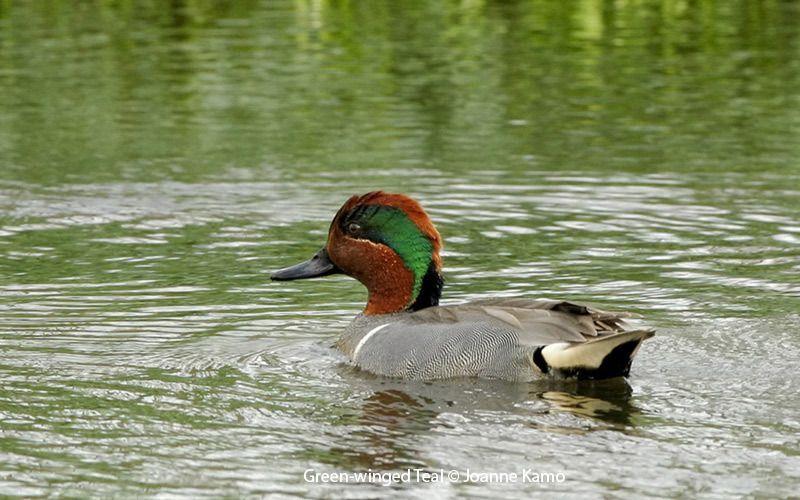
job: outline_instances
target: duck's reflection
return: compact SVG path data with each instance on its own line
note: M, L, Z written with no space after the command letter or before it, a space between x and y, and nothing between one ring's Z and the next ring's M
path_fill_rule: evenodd
M631 403L632 390L626 379L616 378L607 380L554 383L543 390L535 392L536 396L549 403L552 411L558 411L567 412L582 417L587 417L614 427L627 427L636 425L636 418L640 413L639 409Z
M366 375L355 375L357 381L373 391L363 399L362 407L347 419L347 424L357 426L349 435L353 446L330 450L333 459L340 468L383 470L402 468L427 467L426 463L419 461L416 451L421 439L434 428L458 427L459 422L490 418L494 419L497 411L545 431L574 433L600 429L617 429L622 431L636 425L639 409L631 403L632 389L625 379L572 382L541 381L529 384L513 384L502 381L480 380L457 380L428 383L388 380ZM563 418L558 415L576 416L580 418Z
M431 428L423 423L435 419L440 413L447 412L466 414L477 411L513 411L516 415L528 411L532 416L554 412L566 412L582 417L592 418L595 423L604 423L615 427L636 425L636 417L641 411L631 403L632 389L625 378L616 378L599 381L542 381L526 384L512 384L502 381L478 380L438 381L434 383L419 383L387 381L374 381L374 392L364 400L362 411L364 423L387 424Z
M427 407L432 404L432 400L419 396L415 397L399 389L391 389L375 392L364 401L362 423L372 425L380 425L390 427L419 427L422 431L430 427L425 423L437 417L438 411Z

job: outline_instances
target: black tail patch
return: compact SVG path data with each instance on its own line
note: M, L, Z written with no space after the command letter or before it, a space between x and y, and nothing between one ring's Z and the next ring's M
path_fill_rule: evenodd
M547 374L550 370L550 368L543 356L542 351L544 348L544 346L541 346L534 351L533 356L533 361L536 366L540 369L542 373Z

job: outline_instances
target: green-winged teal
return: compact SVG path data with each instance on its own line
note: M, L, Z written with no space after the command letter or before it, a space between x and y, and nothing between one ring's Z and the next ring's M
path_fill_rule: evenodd
M594 379L627 376L633 359L642 341L654 335L652 329L627 329L623 319L629 315L606 312L566 301L498 298L444 306L438 306L442 288L441 237L422 207L407 195L371 192L361 196L353 196L339 209L330 226L326 245L308 261L274 272L272 280L295 280L343 273L360 281L368 290L368 300L365 310L353 320L335 345L361 369L384 376L429 380L464 376L526 381L546 376Z

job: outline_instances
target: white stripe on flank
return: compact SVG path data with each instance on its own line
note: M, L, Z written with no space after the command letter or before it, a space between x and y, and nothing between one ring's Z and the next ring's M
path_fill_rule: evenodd
M360 350L368 339L376 333L387 326L388 326L392 323L387 323L374 328L362 337L356 346L353 352L353 360L355 361L358 354Z

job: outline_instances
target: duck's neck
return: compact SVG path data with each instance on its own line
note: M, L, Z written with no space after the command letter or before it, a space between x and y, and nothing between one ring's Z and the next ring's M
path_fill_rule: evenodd
M362 281L367 286L369 295L368 302L363 314L372 315L389 314L410 311L415 311L438 305L443 285L443 277L432 262L422 280L419 293L414 298L414 274L402 266L389 266L380 273Z
M426 273L423 278L419 293L409 309L415 311L429 307L438 305L441 295L444 282L443 276L436 268L434 262L431 262Z

